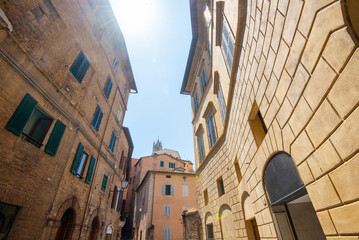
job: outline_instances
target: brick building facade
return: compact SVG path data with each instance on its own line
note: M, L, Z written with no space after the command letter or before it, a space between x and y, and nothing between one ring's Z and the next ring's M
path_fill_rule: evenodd
M0 1L0 8L0 131L0 224L0 239L104 239L115 239L118 230L120 213L111 208L111 201L114 187L121 188L120 182L126 178L126 168L131 157L133 148L128 129L121 127L130 91L137 91L124 39L107 0L70 1L32 0L28 1ZM119 194L115 202L121 205Z
M358 1L308 0L246 0L204 1L190 0L193 38L181 92L191 96L199 207L203 234L209 239L331 239L357 239L359 215L354 213L359 211L358 173L358 119L359 82L358 73L359 55L358 44L359 22L357 15L359 8Z

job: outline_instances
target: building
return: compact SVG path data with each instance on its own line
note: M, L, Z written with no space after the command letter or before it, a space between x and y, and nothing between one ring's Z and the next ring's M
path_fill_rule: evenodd
M140 158L135 166L134 186L135 190L134 217L133 221L134 233L134 239L138 240L147 239L162 239L166 240L173 239L183 239L182 224L182 213L186 210L197 210L197 192L195 174L191 162L172 156L174 155L179 156L179 152L172 150L165 151L161 146L160 149L154 149L153 155ZM158 154L159 150L162 153Z
M0 8L0 140L0 239L105 239L115 239L119 228L120 210L123 204L119 194L115 194L115 209L111 208L111 200L116 188L121 191L121 183L128 177L126 168L131 158L133 146L129 131L122 124L130 92L137 92L124 39L108 1L104 0L73 1L65 0L33 0L24 2L8 1L0 1Z
M181 91L191 97L199 209L203 235L210 239L351 239L357 239L359 215L354 213L359 212L358 164L359 128L359 111L358 107L359 93L359 52L358 48L359 24L357 15L359 1L273 0L250 1L246 0L206 1L190 0L190 7L193 37Z

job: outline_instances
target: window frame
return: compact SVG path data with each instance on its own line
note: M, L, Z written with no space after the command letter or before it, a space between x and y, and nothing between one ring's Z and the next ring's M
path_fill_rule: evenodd
M114 153L115 145L116 145L117 137L114 131L112 131L111 138L109 143L109 147L108 145L110 151L113 153Z
M80 51L75 59L72 64L69 70L79 83L81 84L90 66L90 64L85 55L82 51ZM81 59L82 58L84 59Z
M217 95L219 102L220 110L222 118L223 123L225 122L226 112L226 106L224 98L223 92L221 88L221 84L219 82L218 86L218 90Z
M79 176L80 178L84 178L83 177L87 163L89 158L89 154L87 154L84 150L81 156L79 164L76 171L77 176ZM85 160L84 158L83 163L81 166L82 160L85 155ZM80 171L80 172L79 174L79 169ZM81 168L81 171L80 169Z
M112 81L110 77L111 76L108 76L105 83L104 88L103 90L107 99L109 99L109 97L110 97L113 85Z
M208 83L206 76L205 68L203 68L201 73L200 78L202 93L204 93Z
M103 116L103 112L99 105L97 105L91 124L91 125L96 132L98 132L102 121Z
M216 128L215 126L214 115L211 111L211 113L209 113L206 119L206 123L207 127L208 135L210 146L211 149L215 144L217 141Z
M223 55L227 68L229 75L230 75L232 70L233 64L234 55L235 45L235 40L232 35L232 33L225 17L223 17L222 31L221 36L221 47ZM233 52L230 51L229 41L231 41L233 48ZM229 61L228 57L231 57L230 62L231 60L231 63L227 62ZM227 32L227 38L225 38L225 32ZM230 54L231 54L231 56L227 55Z
M204 152L203 137L203 132L199 133L197 136L197 140L198 150L200 163L202 163L204 160Z

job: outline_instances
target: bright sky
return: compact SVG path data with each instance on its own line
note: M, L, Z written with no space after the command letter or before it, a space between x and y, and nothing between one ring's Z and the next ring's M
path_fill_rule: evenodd
M130 95L127 112L125 117L124 126L129 127L134 145L134 158L151 155L153 141L158 139L162 140L163 147L179 151L182 159L194 160L193 141L191 119L190 96L179 94L182 82L192 37L190 21L189 0L110 0L115 14L125 38L135 79L139 93Z

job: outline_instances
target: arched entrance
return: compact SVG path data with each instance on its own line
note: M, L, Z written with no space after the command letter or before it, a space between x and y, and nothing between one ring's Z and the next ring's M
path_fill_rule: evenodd
M75 211L71 208L70 208L66 210L61 218L61 224L57 232L55 240L65 240L72 239L73 232L75 224Z
M264 183L266 191L270 201L271 209L273 213L279 237L284 240L305 240L309 239L324 240L326 239L312 204L305 187L299 176L296 168L290 155L284 152L279 152L272 157L267 164L264 173Z
M219 214L220 226L222 234L222 238L223 240L227 240L236 239L234 229L234 222L233 215L231 209L228 205L222 205L220 209Z
M109 225L106 230L106 240L112 240L113 231L113 227L110 225Z
M257 223L255 217L253 206L253 204L251 200L250 196L247 192L243 195L242 200L243 208L244 214L243 214L245 225L248 240L260 240L260 238Z
M209 212L205 215L206 235L208 240L214 240L214 233L213 218L211 213Z
M91 229L89 237L89 240L97 240L99 235L100 229L100 221L98 216L96 216L93 220L91 225Z

